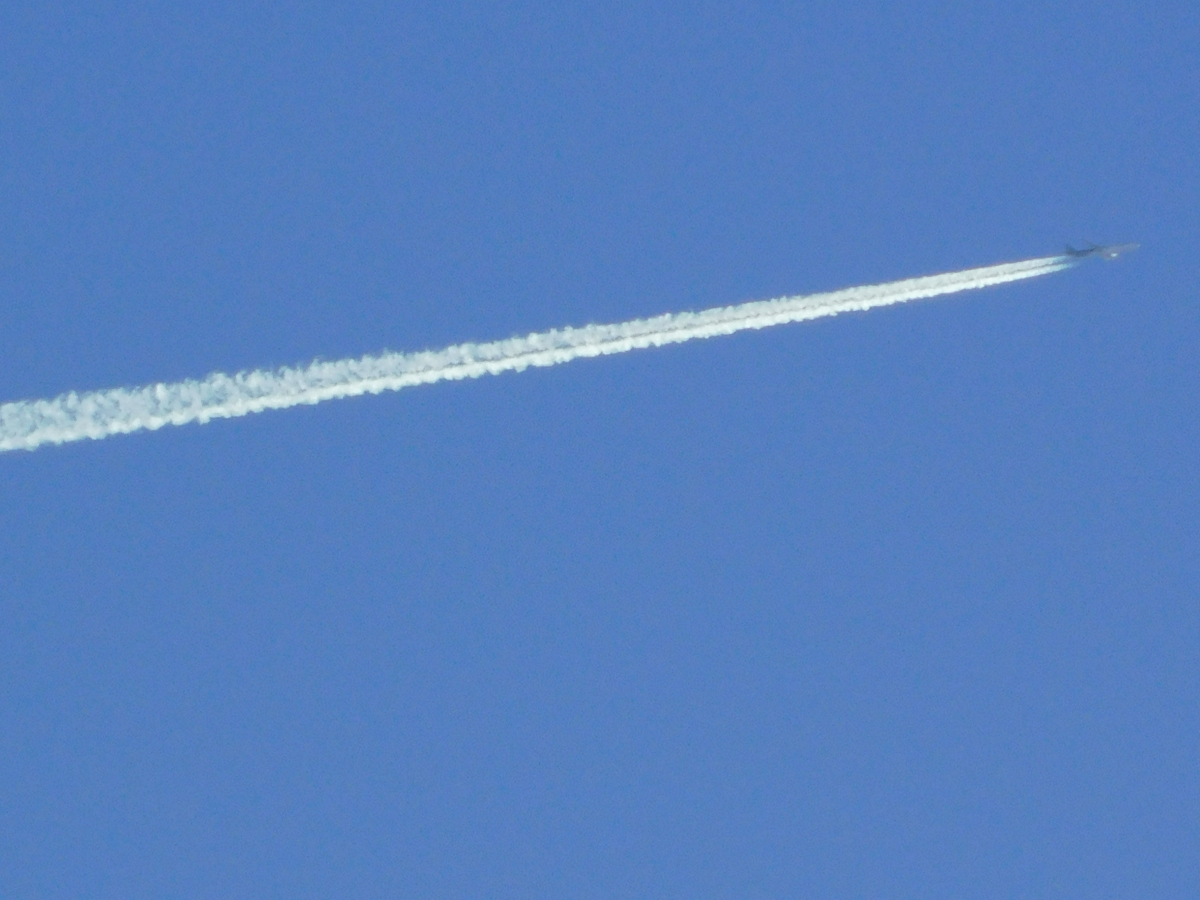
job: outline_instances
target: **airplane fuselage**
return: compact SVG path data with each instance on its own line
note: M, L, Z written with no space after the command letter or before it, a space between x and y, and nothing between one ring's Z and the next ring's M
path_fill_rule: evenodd
M1124 253L1131 252L1139 247L1138 242L1113 245L1090 245L1086 248L1078 250L1069 246L1065 249L1067 255L1077 258L1096 257L1108 260L1115 259Z

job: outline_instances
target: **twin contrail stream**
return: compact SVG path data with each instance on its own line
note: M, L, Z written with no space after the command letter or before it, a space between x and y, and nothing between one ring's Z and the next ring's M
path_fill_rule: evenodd
M467 343L436 351L384 354L331 362L317 361L305 367L211 375L204 379L82 393L71 392L49 400L11 402L0 405L0 451L36 448L40 446L210 420L399 389L411 386L560 364L580 358L612 354L818 318L997 285L1045 275L1075 265L1077 256L1057 255L822 293L751 302L696 312L671 313L619 323L553 330L487 343Z

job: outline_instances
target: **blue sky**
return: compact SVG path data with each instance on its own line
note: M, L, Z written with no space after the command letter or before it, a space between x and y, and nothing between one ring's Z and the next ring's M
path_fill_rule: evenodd
M898 278L1056 252L1068 241L1142 241L1137 255L991 291L545 370L0 457L0 894L17 897L241 896L1192 897L1200 890L1197 467L1200 29L1193 4L1084 3L677 5L370 4L9 4L0 11L0 400L465 341Z

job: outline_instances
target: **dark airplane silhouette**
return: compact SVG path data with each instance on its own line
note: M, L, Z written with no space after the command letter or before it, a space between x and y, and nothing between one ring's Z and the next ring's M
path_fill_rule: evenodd
M1065 254L1077 258L1097 257L1107 260L1115 259L1120 255L1137 249L1140 245L1136 243L1130 243L1114 245L1097 245L1089 242L1086 248L1078 250L1068 245Z

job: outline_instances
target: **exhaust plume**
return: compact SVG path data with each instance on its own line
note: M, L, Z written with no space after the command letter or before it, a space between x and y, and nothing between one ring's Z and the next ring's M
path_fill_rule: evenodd
M203 379L81 393L72 392L50 399L0 404L0 451L23 449L178 425L400 389L411 386L560 364L584 357L594 357L830 316L1033 278L1070 267L1077 261L1065 254L814 294L787 297L699 311L672 313L620 323L553 330L486 343L466 343L435 351L381 354L330 362L316 361L307 366L211 375Z

